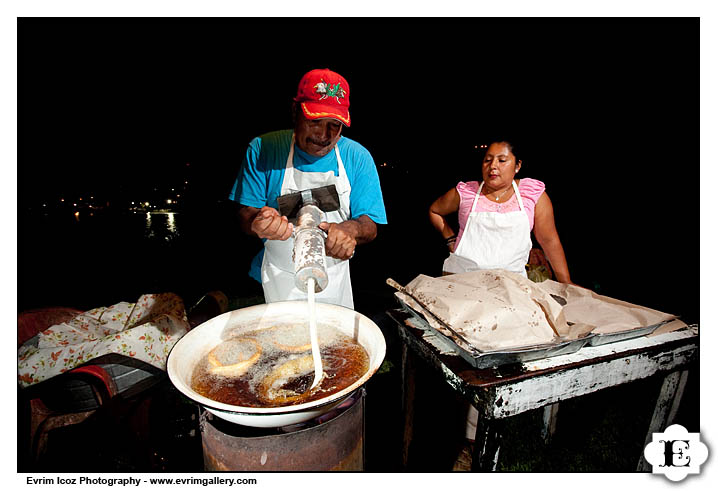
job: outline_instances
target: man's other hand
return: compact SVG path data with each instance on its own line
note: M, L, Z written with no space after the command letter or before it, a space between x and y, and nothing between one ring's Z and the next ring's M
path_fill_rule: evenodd
M259 237L271 240L286 240L291 236L293 229L292 225L285 216L280 215L278 211L271 207L266 206L261 208L252 221L250 227L251 231Z

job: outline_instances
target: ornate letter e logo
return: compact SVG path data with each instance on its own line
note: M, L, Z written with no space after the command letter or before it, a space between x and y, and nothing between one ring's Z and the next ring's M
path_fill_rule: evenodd
M680 425L671 425L662 433L653 433L652 442L647 445L644 451L645 458L653 467L653 474L663 474L672 481L679 481L683 479L689 474L699 474L701 465L707 460L708 452L706 445L699 441L699 433L688 433L686 429Z

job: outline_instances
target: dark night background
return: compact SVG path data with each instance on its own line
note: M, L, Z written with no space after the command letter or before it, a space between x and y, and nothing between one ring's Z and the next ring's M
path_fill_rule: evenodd
M368 148L379 168L389 223L374 242L359 249L351 266L358 308L374 295L388 296L387 277L404 284L420 273L437 275L447 251L426 218L429 203L460 181L480 179L479 152L474 148L498 132L513 135L524 147L522 176L545 180L574 281L599 293L683 316L688 323L699 321L699 22L697 18L555 19L410 18L270 19L124 19L20 18L18 26L18 310L61 304L86 309L136 299L142 293L173 290L191 303L208 290L220 289L232 296L252 295L257 287L246 276L247 265L260 244L237 231L227 199L249 140L263 132L290 127L290 106L300 75L312 68L328 67L344 75L350 83L352 126L343 133ZM165 244L149 243L131 229L120 211L104 211L104 225L91 225L60 212L43 213L42 204L89 194L114 205L187 178L189 183L181 207L182 235Z

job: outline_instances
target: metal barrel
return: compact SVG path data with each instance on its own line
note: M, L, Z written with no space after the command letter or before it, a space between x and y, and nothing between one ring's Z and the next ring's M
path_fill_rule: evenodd
M209 413L204 412L200 426L201 431L205 470L210 471L361 471L364 467L364 388L356 392L354 403L349 407L327 421L288 433L281 433L275 429L275 434L265 434L271 432L232 424L217 418L208 418Z

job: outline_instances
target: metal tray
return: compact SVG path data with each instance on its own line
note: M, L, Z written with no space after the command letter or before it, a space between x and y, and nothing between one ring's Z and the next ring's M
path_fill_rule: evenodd
M575 340L563 340L559 338L554 343L521 347L512 349L489 351L481 351L472 346L459 335L452 331L468 348L461 347L455 339L442 333L430 325L423 315L412 308L398 297L396 297L403 309L419 322L424 330L428 331L435 335L439 336L449 344L459 356L473 366L479 369L490 368L508 364L527 362L576 352L588 343L594 335L590 334ZM447 326L442 323L447 329L452 330Z
M671 322L676 319L670 319L653 325L645 327L610 333L600 334L602 333L594 333L588 344L590 346L597 346L622 341L652 334L657 328L669 322Z

